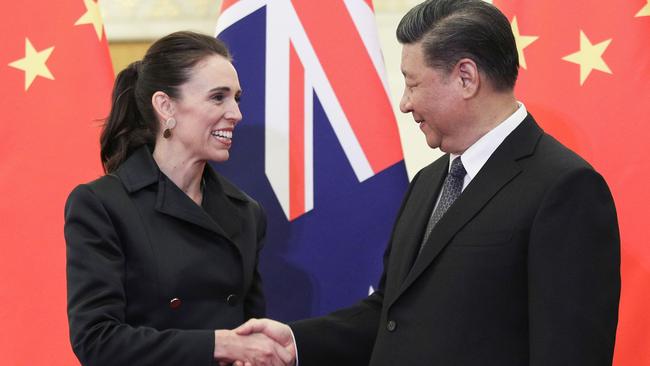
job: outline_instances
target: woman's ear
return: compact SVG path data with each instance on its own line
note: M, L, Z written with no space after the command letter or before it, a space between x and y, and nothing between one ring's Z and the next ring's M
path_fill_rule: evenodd
M161 91L156 91L152 96L152 100L151 100L154 112L160 121L165 121L172 117L174 113L174 103L172 99L165 93Z

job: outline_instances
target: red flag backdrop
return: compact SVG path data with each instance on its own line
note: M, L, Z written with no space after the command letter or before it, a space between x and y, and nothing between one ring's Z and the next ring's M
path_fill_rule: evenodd
M614 365L619 366L650 365L650 231L647 227L647 211L650 206L650 191L647 187L650 176L650 156L646 150L650 140L650 0L629 0L617 2L595 1L559 1L494 0L494 2L509 18L516 34L522 67L516 91L517 95L546 130L578 152L596 167L605 177L613 193L617 207L621 231L622 269L622 290Z
M0 105L2 130L0 144L0 234L1 249L0 262L0 365L69 365L77 363L69 345L66 314L65 267L65 246L63 236L63 208L67 195L76 184L98 177L101 173L98 144L99 120L108 114L113 72L97 3L92 0L41 1L5 1L0 16L0 33L2 37L2 51L0 55Z
M0 147L0 241L2 248L0 259L0 357L2 364L76 364L69 346L65 313L65 249L62 230L64 200L73 186L102 174L98 157L99 118L106 117L113 75L97 4L92 0L42 1L28 3L6 2L0 15L0 33L3 37L0 65L2 128ZM507 14L518 37L522 66L516 93L545 129L579 152L606 176L616 200L622 236L622 296L615 357L615 366L650 365L650 264L649 231L645 226L645 212L650 204L650 190L644 188L650 176L650 159L644 148L650 141L650 46L650 0L630 0L614 3L590 2L495 0L495 4Z

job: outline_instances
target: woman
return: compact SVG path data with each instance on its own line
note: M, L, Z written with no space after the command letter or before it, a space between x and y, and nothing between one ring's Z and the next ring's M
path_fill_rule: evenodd
M228 330L250 318L264 316L265 305L257 266L262 239L265 234L265 215L257 203L214 171L207 162L228 160L234 129L242 117L238 105L241 92L237 75L225 46L215 38L190 32L176 32L155 42L141 61L135 62L117 75L113 92L111 110L101 135L101 159L107 175L87 184L80 185L69 196L65 210L65 235L67 246L68 311L71 341L75 352L83 365L210 365L238 360L269 364L276 357L291 358L286 351L260 335L245 339Z

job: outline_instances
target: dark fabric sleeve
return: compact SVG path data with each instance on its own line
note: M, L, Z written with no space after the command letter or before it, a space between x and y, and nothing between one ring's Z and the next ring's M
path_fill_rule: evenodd
M266 316L266 306L262 283L262 279L258 268L260 255L264 243L264 239L266 235L266 215L261 205L257 204L256 208L257 232L257 247L253 278L251 286L245 299L244 305L245 319L256 318L261 318Z
M103 204L88 186L80 185L71 193L65 207L65 232L67 260L68 315L72 348L83 365L213 365L214 332L209 330L157 330L152 328L131 326L125 322L125 254L110 218Z
M368 365L377 333L383 298L383 280L377 291L356 305L333 313L325 317L303 320L289 324L295 336L300 366L319 366L336 365L340 366L353 365Z
M599 366L611 365L615 338L620 290L620 244L617 220L613 198L603 178L592 169L584 168L570 172L559 178L546 194L537 213L531 230L528 256L530 359L530 366L579 365Z
M372 294L357 304L345 309L340 310L324 317L302 320L289 324L295 337L300 366L327 366L331 365L344 366L367 365L370 361L381 318L388 265L392 246L397 244L391 239L383 257L383 272L377 290ZM398 222L413 189L421 175L421 171L416 174L411 182L403 200L394 225Z

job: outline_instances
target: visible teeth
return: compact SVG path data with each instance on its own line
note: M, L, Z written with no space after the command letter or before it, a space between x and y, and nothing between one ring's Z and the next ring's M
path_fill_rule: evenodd
M211 134L214 136L223 138L232 139L232 131L219 130L217 131L213 131Z

